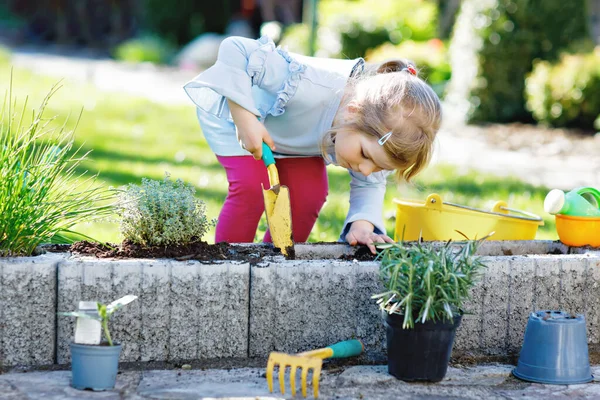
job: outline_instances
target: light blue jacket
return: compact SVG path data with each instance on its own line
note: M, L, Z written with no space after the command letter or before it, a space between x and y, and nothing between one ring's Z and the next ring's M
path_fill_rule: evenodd
M308 57L289 53L285 50L276 47L272 41L266 37L256 40L239 37L229 37L222 42L216 63L184 86L186 92L197 107L197 114L204 136L215 154L223 156L246 155L250 154L241 148L236 138L236 129L229 111L227 99L231 100L257 116L263 121L277 148L275 157L296 156L321 156L320 144L324 133L330 129L341 101L345 86L353 70L364 68L364 59L344 60ZM377 172L367 176L348 170L352 178L350 186L350 208L340 237L343 241L351 222L364 219L374 224L378 233L385 232L382 216L383 199L385 192L386 178L390 171Z

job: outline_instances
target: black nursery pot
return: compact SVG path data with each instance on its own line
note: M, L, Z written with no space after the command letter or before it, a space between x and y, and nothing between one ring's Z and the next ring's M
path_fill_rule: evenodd
M415 323L413 329L402 329L402 323L405 316L397 314L389 314L383 310L384 318L384 324L386 328L388 363L388 372L395 377L404 381L419 381L440 382L445 376L450 358L456 330L460 324L462 315L455 316L452 322L447 320L433 322Z

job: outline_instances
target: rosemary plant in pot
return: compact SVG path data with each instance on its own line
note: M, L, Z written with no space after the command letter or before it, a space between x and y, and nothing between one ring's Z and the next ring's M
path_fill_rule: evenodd
M479 240L456 243L448 242L444 244L428 242L384 244L377 246L382 250L378 256L380 263L380 276L387 291L374 295L381 309L386 330L389 373L399 379L406 381L424 381L437 382L442 380L446 373L451 353L456 329L460 324L463 313L463 305L482 270L485 266L475 254L478 246L486 237Z
M122 344L113 342L108 326L109 319L117 310L138 298L133 295L127 295L107 305L101 303L81 302L79 311L70 312L62 312L58 315L77 317L77 321L74 342L70 343L72 363L72 386L77 389L90 389L96 391L106 390L114 388L118 371L118 364ZM82 310L82 304L91 303L95 306L95 310ZM101 331L103 332L105 340L101 341Z

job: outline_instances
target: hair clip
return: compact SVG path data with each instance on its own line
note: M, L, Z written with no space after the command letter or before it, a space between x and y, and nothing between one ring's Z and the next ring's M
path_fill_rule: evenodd
M387 133L378 140L378 144L383 146L387 140L391 137L392 133L392 131L391 131Z
M416 76L417 75L417 71L413 64L408 64L406 67L402 68L401 73L402 71L406 71L408 72L412 75Z

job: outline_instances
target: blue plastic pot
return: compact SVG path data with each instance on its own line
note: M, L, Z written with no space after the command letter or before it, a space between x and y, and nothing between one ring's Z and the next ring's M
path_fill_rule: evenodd
M121 344L116 344L112 346L87 345L72 343L70 344L72 363L72 386L77 389L90 389L94 391L99 391L113 389L115 385L121 348Z
M579 384L589 382L593 379L589 362L585 317L580 314L574 316L562 311L543 310L530 314L517 367L513 371L513 375L520 379L533 382L549 384Z

